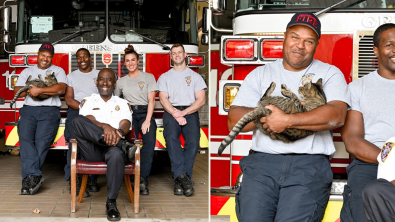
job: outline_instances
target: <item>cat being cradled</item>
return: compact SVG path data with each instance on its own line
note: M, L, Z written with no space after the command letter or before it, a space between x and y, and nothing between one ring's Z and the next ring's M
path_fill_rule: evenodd
M260 119L271 114L271 110L264 108L271 104L281 109L287 114L291 114L305 112L309 111L326 104L326 97L323 90L321 77L316 83L309 82L300 87L299 88L298 92L301 96L303 100L301 100L284 84L281 85L281 92L284 97L278 96L271 96L276 86L275 82L272 82L258 103L257 108L243 116L237 123L226 138L222 141L217 153L220 156L225 148L229 145L247 124L253 121L255 125L260 131L274 140L280 140L286 143L292 142L302 138L304 138L314 133L314 131L289 128L282 132L272 134L263 128L263 123L260 122Z
M19 90L15 95L13 100L11 101L10 105L11 109L13 105L16 101L21 93L26 92L30 89L33 88L29 85L34 85L40 88L47 87L54 85L58 83L56 78L55 73L47 71L45 79L45 81L43 80L41 75L39 73L38 77L38 79L31 80L32 76L30 75L27 80L24 87ZM31 98L35 101L42 101L51 97L50 95L40 94L39 95L32 97Z

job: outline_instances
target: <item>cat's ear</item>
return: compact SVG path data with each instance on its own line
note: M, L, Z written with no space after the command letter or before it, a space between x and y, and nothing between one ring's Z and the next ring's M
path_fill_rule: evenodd
M322 81L323 81L321 77L316 83L317 84L321 86L322 86Z

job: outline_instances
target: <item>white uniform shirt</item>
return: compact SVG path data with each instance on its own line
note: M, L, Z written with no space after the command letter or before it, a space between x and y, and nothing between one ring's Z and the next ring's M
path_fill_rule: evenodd
M390 182L394 180L395 180L395 170L394 172L395 166L395 151L392 151L392 149L395 149L395 137L393 137L386 141L387 142L383 145L382 149L377 158L378 163L378 168L377 179L381 178L386 180Z
M91 115L95 117L98 122L105 123L110 125L114 128L118 130L120 121L126 119L132 123L132 112L129 105L127 101L116 96L112 96L106 103L99 94L92 94L91 96L83 99L80 104L79 114L84 116ZM131 123L130 130L133 128Z

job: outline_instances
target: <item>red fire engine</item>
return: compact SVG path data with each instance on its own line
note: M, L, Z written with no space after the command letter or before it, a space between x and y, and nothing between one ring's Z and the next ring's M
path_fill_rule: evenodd
M13 89L20 73L27 67L37 64L37 52L42 42L51 42L55 48L55 52L52 63L63 68L67 75L78 68L75 53L80 48L86 48L91 52L92 60L92 67L99 70L103 68L112 68L121 78L128 72L122 61L123 53L128 44L132 44L140 56L139 69L145 72L152 73L156 79L172 67L169 52L171 46L175 43L183 43L188 56L187 65L196 71L204 65L204 56L198 55L198 30L196 2L191 0L185 1L171 2L156 0L137 0L131 1L123 0L113 1L105 0L59 1L55 2L48 0L39 1L29 0L18 0L16 5L6 6L7 0L1 10L2 16L1 33L4 50L9 57L0 61L0 113L0 129L5 129L5 145L9 148L18 147L19 143L16 125L19 115L19 108L23 106L23 98L18 99L14 108L10 110L10 103L14 96ZM163 124L162 117L164 110L160 103L157 94L154 114L158 124L156 150L165 150L166 146L163 135ZM63 135L67 106L63 99L60 110L62 117L60 126L52 149L68 149ZM208 149L208 110L207 106L200 110L201 130L201 137L200 146L204 149ZM9 49L15 45L14 53Z
M283 34L287 24L295 12L310 11L316 13L321 21L322 35L314 58L336 66L343 72L345 79L348 83L378 68L377 62L373 52L373 32L381 24L395 21L392 2L386 1L323 1L295 0L291 1L277 0L233 0L235 12L226 14L232 18L231 25L232 29L225 29L218 26L226 24L215 16L226 13L226 4L232 2L223 0L213 2L211 6L211 12L207 18L214 33L229 33L216 38L212 35L210 49L210 121L211 207L211 215L231 215L231 221L236 221L234 196L242 176L239 166L240 159L247 155L251 146L252 132L240 133L233 142L219 158L217 154L219 145L229 132L227 125L227 112L244 78L256 67L270 63L277 59L282 57ZM351 161L351 156L347 153L338 130L333 130L333 140L336 148L336 152L330 162L334 175L330 199L323 221L328 222L340 221L339 215L342 204L342 191L347 178L345 169Z

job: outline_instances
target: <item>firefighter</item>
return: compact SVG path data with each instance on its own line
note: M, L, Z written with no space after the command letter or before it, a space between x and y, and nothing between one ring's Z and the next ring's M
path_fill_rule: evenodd
M277 86L284 84L294 92L304 83L323 78L323 87L327 100L327 104L308 112L293 114L286 114L278 108L272 105L265 107L272 111L271 115L259 119L265 129L272 133L281 133L287 128L293 128L317 131L312 135L291 143L285 143L281 141L272 139L258 130L253 123L248 124L242 131L253 131L252 146L249 155L241 159L240 167L243 172L243 179L236 195L236 215L240 221L274 221L278 222L289 221L321 221L328 201L333 177L329 157L335 150L330 130L342 126L345 120L346 113L350 98L348 94L346 82L342 73L338 68L320 61L313 58L321 35L321 25L319 19L311 12L301 12L295 14L287 25L283 45L283 59L279 59L272 63L261 66L252 71L245 79L229 110L228 121L228 126L230 130L243 116L254 109L271 82L275 82ZM281 96L281 87L277 87L272 95Z
M137 147L123 139L122 139L131 129L132 116L130 108L126 100L112 95L116 85L116 73L109 68L105 68L100 71L96 82L99 94L94 94L81 100L79 112L79 116L75 117L72 123L75 135L81 150L81 157L85 160L95 162L106 162L107 166L107 199L106 206L107 220L116 221L122 219L116 205L116 201L121 185L127 160L132 158L137 148Z
M152 74L140 71L138 68L139 60L139 55L134 49L132 45L129 45L125 50L124 59L125 65L129 72L127 75L117 81L117 85L115 91L115 95L119 96L122 95L131 104L133 124L137 138L139 137L139 133L141 133L144 143L144 144L141 150L141 167L140 190L140 194L145 195L149 195L148 183L148 179L151 169L156 141L156 132L157 126L153 114L155 103L155 95L158 90L155 78Z
M185 50L182 44L174 44L171 48L171 56L174 66L172 69L160 76L158 80L159 95L160 101L165 110L163 116L164 132L164 136L170 159L174 180L174 194L189 196L194 193L193 183L191 179L192 175L192 170L199 146L200 134L200 125L198 111L205 103L205 91L207 87L202 77L197 73L187 67L185 62L186 54ZM184 150L181 146L181 143L179 139L181 133L185 139Z
M65 95L65 100L68 106L65 133L64 133L66 141L69 142L69 138L75 138L71 123L75 116L79 116L79 109L80 101L84 98L90 96L94 93L98 94L98 91L95 83L99 71L92 68L91 56L90 51L84 48L80 48L76 53L77 61L78 65L78 69L67 75L67 80L68 84ZM89 175L87 189L85 190L84 197L89 197L89 192L98 192L100 189L97 183L97 175ZM70 173L71 147L71 143L69 143L69 148L67 152L67 163L64 169L65 171L65 179L70 182ZM78 183L77 190L78 194L81 183L81 177L79 176L77 181Z
M54 141L58 129L61 116L59 110L61 103L59 96L65 93L67 82L65 71L60 67L51 64L54 54L54 47L48 43L43 43L39 49L37 59L37 65L24 69L20 75L14 89L14 94L18 92L24 86L27 79L31 75L33 79L38 78L39 73L44 78L47 73L55 73L58 84L47 87L39 88L31 84L31 89L27 93L23 93L18 97L25 97L24 105L19 111L20 115L20 119L18 123L18 130L22 168L22 184L21 195L34 195L38 190L44 180L41 174L41 169L48 151ZM34 101L31 97L38 96L39 94L50 95L48 99L41 101Z
M373 50L378 62L378 69L363 77L354 81L349 84L349 90L351 97L351 104L347 116L345 124L340 131L347 150L355 158L347 168L348 179L347 184L344 188L343 198L343 206L341 212L341 221L350 222L354 222L365 221L363 210L363 206L362 191L369 182L377 179L378 155L380 155L380 147L384 144L386 140L394 135L395 127L392 123L395 123L395 112L392 104L392 100L395 96L395 36L395 24L390 23L379 26L376 30L373 37ZM373 216L373 221L384 221L382 220L375 220ZM388 147L389 151L393 147ZM392 220L383 220L386 221L394 221Z

